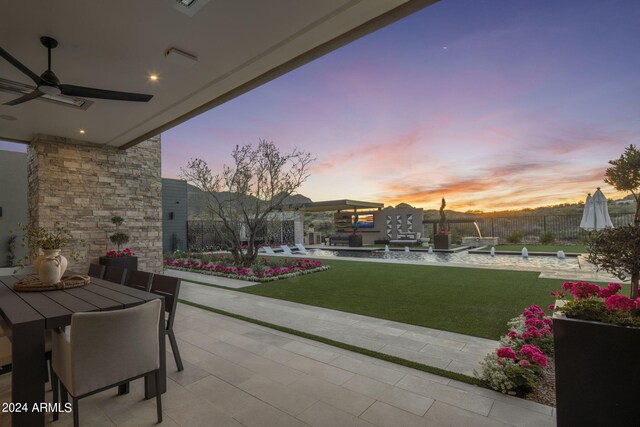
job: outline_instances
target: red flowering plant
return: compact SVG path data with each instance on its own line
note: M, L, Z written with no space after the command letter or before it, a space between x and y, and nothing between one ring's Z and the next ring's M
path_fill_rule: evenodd
M500 347L487 355L481 364L482 372L476 374L486 385L505 394L522 395L530 391L536 384L543 373L543 369L549 365L548 358L552 356L553 352L552 321L538 305L532 305L524 310L522 314L508 322L509 332L500 338Z
M136 256L136 255L130 248L126 248L120 251L115 250L109 251L104 255L107 257L113 257L117 258L124 257L129 257Z
M303 258L283 258L277 257L257 259L250 267L239 268L232 265L233 259L218 254L210 255L201 255L198 259L191 254L184 254L192 257L184 259L178 259L177 257L167 256L164 261L165 268L190 271L205 274L259 282L267 282L326 270L330 267L323 265L322 261Z
M551 293L550 295L563 302L552 307L555 311L571 318L615 324L621 326L640 327L640 298L634 299L619 294L623 287L621 283L610 283L605 287L583 281L577 282L566 282L562 285L562 289ZM574 299L566 299L566 291L572 295Z

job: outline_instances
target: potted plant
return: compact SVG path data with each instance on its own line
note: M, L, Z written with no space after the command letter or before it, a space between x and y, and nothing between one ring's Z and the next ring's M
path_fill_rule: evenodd
M359 217L357 214L353 214L352 223L353 234L349 235L348 240L348 247L361 247L363 246L361 234L358 231L360 224Z
M451 238L450 231L446 229L446 216L444 210L446 206L446 202L444 198L442 198L440 210L440 215L439 228L437 232L434 236L434 245L435 249L445 250L449 249L451 242Z
M555 304L556 313L553 320L554 348L555 355L557 422L558 427L581 425L599 425L634 426L638 424L637 395L638 371L635 367L640 349L640 299L633 299L618 294L623 285L611 282L606 288L587 282L565 282L563 290L551 294L560 300ZM574 296L572 300L564 300L564 290ZM584 408L598 408L592 411Z
M137 271L138 259L135 253L130 248L119 249L124 245L129 242L129 237L127 234L120 231L120 227L124 221L123 217L117 216L111 217L111 222L114 224L116 229L114 234L110 236L110 241L116 245L118 249L109 251L103 256L99 257L99 264L107 266L116 266L126 268L128 272Z
M52 230L49 230L43 227L19 224L19 227L24 233L22 237L23 246L27 246L29 255L22 258L18 261L19 267L17 271L25 267L25 261L29 258L37 273L40 280L43 285L51 285L59 282L67 268L68 262L66 257L61 254L62 249L75 242L82 247L85 244L82 240L76 241L68 230L56 222ZM72 250L69 254L69 258L75 261L79 260L79 252Z

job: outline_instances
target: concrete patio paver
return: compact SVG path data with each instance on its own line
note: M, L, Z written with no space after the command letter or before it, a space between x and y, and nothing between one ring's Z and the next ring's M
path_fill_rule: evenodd
M181 299L218 309L308 333L416 362L468 375L472 375L488 352L498 347L496 341L370 317L239 292L197 284L183 280L181 292ZM336 357L333 353L325 354L312 346L306 347L298 342L292 342L282 346L285 350L316 359L321 362L329 362ZM218 277L208 276L214 279Z
M185 367L185 371L177 372L169 346L167 355L168 389L163 398L164 425L185 427L210 425L223 426L384 426L554 426L551 408L405 367L182 304L178 304L175 328ZM131 393L118 397L114 389L80 400L80 414L82 426L155 426L155 401L143 399L143 380L131 382ZM10 400L11 374L0 376L0 402ZM278 362L264 356L280 352L294 355L286 361ZM61 414L61 420L49 425L61 427L72 424L71 414ZM10 415L3 412L0 416L0 427L10 426ZM275 372L285 375L277 382ZM46 392L47 401L51 401L51 391ZM197 326L197 330L191 329L188 325ZM231 342L247 347L242 349Z

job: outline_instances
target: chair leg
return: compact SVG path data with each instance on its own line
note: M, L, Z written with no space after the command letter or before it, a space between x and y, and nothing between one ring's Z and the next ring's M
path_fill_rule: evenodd
M169 337L170 342L174 356L177 367L177 370L180 371L184 370L183 364L181 358L178 347L176 338L175 337L173 330L169 330L167 333Z
M59 409L58 405L59 399L59 388L57 375L51 370L51 379L53 395L53 405L54 403L53 412L53 421L57 421L59 418Z
M67 406L66 405L68 402L68 392L65 386L62 381L59 382L60 388L60 392L61 402L63 406Z
M161 392L160 382L159 379L160 379L159 370L155 372L156 397L157 413L157 422L160 423L162 422L162 413Z
M78 399L72 396L73 406L73 415L74 427L79 427L79 414Z
M118 395L124 395L129 393L130 391L130 383L125 383L127 384L122 384L118 386Z

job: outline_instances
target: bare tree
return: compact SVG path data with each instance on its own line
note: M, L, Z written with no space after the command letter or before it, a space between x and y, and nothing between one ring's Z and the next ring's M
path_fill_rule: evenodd
M287 154L282 154L272 141L259 140L258 146L236 146L232 153L234 166L225 165L221 174L213 175L207 163L201 159L191 159L181 175L208 196L207 207L213 218L219 220L227 231L225 238L237 266L250 267L257 257L256 237L266 226L267 218L271 212L282 208L283 202L299 188L309 176L308 167L315 160L310 153L295 149ZM243 240L247 240L247 248L242 247Z

